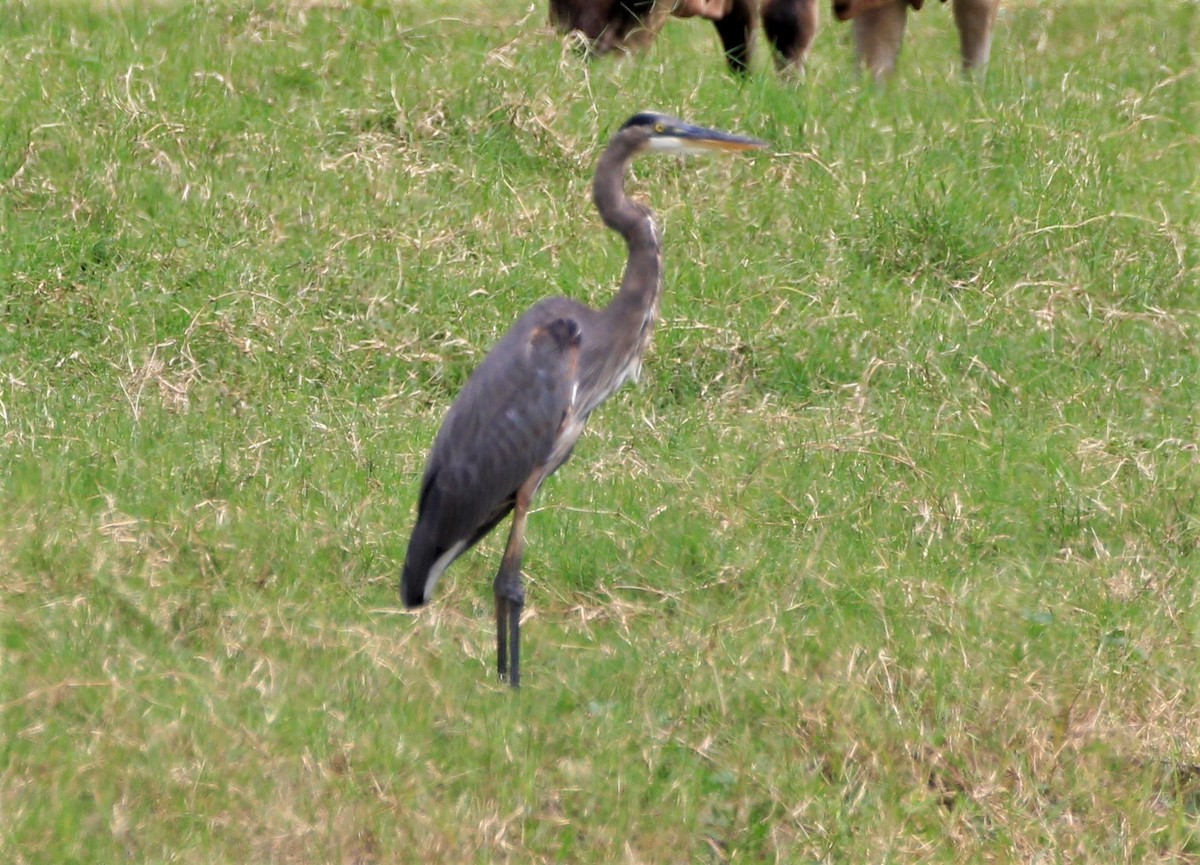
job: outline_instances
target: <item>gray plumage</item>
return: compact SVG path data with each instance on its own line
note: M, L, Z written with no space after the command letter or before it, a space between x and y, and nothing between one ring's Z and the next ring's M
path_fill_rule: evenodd
M661 115L642 112L619 128L598 160L592 199L606 225L626 239L628 258L620 290L606 307L598 311L567 297L553 297L536 303L507 331L472 374L448 412L433 445L422 480L417 519L407 551L401 584L403 600L410 608L426 603L447 566L491 531L509 512L515 515L495 584L499 676L519 685L519 622L525 593L520 573L526 515L539 484L567 460L592 411L624 382L637 379L657 314L662 281L660 236L649 209L629 198L624 191L624 173L631 160L646 149L689 153L699 149L742 150L764 146L759 141L690 125Z

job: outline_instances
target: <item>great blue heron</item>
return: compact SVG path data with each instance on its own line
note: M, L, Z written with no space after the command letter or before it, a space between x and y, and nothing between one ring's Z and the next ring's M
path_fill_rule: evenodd
M593 200L605 224L626 239L628 258L620 290L607 307L598 311L567 297L546 298L533 306L505 334L474 371L449 410L435 440L421 484L417 519L407 550L401 586L404 603L413 608L427 603L446 567L513 512L511 530L494 586L499 677L519 687L519 623L525 595L521 571L527 513L540 483L567 460L592 411L623 383L637 378L657 314L662 282L660 238L650 209L628 197L623 187L626 168L638 154L648 151L675 153L748 150L765 146L765 142L694 125L655 113L638 113L614 134L599 160L594 179Z

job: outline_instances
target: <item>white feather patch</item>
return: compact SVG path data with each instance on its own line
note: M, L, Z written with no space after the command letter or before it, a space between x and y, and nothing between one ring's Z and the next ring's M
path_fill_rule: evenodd
M433 563L426 579L423 595L425 602L429 602L440 578L449 565L462 551L466 545L466 541L464 540L456 543Z

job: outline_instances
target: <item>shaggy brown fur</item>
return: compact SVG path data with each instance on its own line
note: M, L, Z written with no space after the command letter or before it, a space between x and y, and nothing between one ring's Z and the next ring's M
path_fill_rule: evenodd
M760 23L773 47L777 68L802 67L810 49L818 24L817 0L550 0L550 20L560 31L581 33L593 55L648 45L669 17L702 17L712 21L719 34L730 70L744 75L750 61L755 25ZM831 0L836 19L852 22L858 62L878 80L893 72L902 42L909 7L919 11L926 0ZM955 23L959 30L963 69L969 71L987 64L999 0L952 0Z
M748 67L756 24L760 24L773 46L778 67L802 65L817 30L817 0L550 0L550 20L561 32L577 32L585 36L590 54L601 54L644 46L651 41L669 17L701 17L712 21L721 39L728 67L736 74L744 74Z

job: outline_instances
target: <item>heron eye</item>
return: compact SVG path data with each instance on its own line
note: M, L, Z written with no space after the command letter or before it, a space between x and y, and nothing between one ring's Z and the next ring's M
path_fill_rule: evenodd
M655 123L654 129L656 133L662 134L666 131L666 127L664 123L660 121Z

